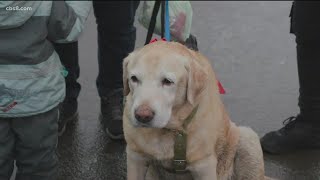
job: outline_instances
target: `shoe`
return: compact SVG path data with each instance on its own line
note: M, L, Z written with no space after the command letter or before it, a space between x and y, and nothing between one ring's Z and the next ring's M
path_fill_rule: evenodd
M67 124L74 121L78 120L79 115L78 114L77 108L78 104L76 99L65 99L63 103L60 106L59 110L60 114L59 113L58 130L58 135L61 136L62 136L65 131Z
M122 114L123 112L123 89L117 89L115 90L110 92L106 97L102 97L101 100L101 109L100 120L102 124L102 126L107 135L113 140L120 140L124 139L123 128Z
M277 131L269 132L260 140L263 151L272 154L277 154L288 153L293 152L298 150L315 149L320 149L320 129L319 125L311 121L307 121L301 116L303 115L299 115L295 117L291 117L287 119L283 122L284 127Z

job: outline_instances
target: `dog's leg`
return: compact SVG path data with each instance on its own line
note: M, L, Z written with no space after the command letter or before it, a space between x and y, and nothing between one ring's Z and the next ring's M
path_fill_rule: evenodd
M142 155L138 153L133 151L129 148L128 147L126 148L127 154L127 180L145 180L145 178L147 171L148 167L147 162L148 159Z
M233 179L259 180L263 180L265 179L264 174L264 164L263 155L260 143L259 138L255 132L251 129L246 127L239 127L240 131L240 139L238 145L235 159L234 164L234 170Z
M191 164L188 168L190 171L194 179L195 180L217 180L216 168L217 164L217 159L212 155L202 160L198 161L193 164Z

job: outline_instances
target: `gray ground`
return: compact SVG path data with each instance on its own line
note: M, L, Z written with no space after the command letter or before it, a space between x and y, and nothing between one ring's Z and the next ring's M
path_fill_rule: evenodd
M224 101L233 121L240 125L250 126L261 136L270 131L279 128L284 119L298 112L297 106L298 84L294 36L289 34L289 13L292 2L222 2L217 1L213 2L192 2L194 13L192 32L198 39L200 51L212 60L212 64L227 92L223 97ZM96 26L93 14L90 15L86 29L80 41L80 58L82 91L79 100L80 120L72 126L68 128L66 134L60 139L59 150L59 156L61 161L60 174L60 180L120 180L125 179L126 169L125 164L124 143L112 142L103 134L98 120L99 108L99 100L95 85L95 80L97 73L97 57ZM313 180L320 179L319 162L318 152L306 152L302 153L282 156L265 156L266 175L285 180ZM142 47L147 31L137 24L138 31L137 36L137 47Z

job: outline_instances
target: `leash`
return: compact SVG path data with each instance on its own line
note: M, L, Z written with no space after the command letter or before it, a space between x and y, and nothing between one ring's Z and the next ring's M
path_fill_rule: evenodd
M165 6L165 2L162 2L161 5L161 38L164 38L165 28L164 23L165 25L165 9L166 11Z
M149 24L147 35L145 43L145 45L149 44L151 40L152 36L153 35L156 23L156 19L161 5L161 38L164 38L165 24L165 10L167 10L163 7L165 7L165 1L157 0L156 0L153 9L151 18Z
M163 1L159 0L156 0L153 9L151 18L149 24L145 45L149 44L151 42L152 36L154 32L155 27L158 13L161 5L161 36L162 40L164 38L168 41L170 41L171 38L170 33L170 25L169 6L169 1L167 0Z
M170 41L171 40L170 33L170 23L169 8L169 0L167 0L163 3L165 3L165 9L166 7L165 12L165 37L167 41Z

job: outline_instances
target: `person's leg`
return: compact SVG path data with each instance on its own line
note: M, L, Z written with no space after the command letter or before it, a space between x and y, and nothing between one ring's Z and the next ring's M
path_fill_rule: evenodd
M286 121L285 125L282 129L266 134L261 140L262 147L265 152L274 153L284 153L302 149L316 149L320 148L320 70L320 24L318 23L320 20L320 2L313 2L295 1L292 10L292 27L291 32L295 34L297 47L297 54L298 72L300 88L299 90L300 94L299 99L300 114L298 116L290 118Z
M96 83L99 95L101 99L101 118L104 128L109 136L113 139L119 139L123 138L122 121L122 110L123 94L122 89L123 85L122 80L122 61L128 54L134 50L135 41L136 39L136 29L134 26L134 22L135 12L139 4L139 1L94 1L93 4L94 12L96 19L98 34L98 52L99 72Z
M11 126L11 119L4 118L0 118L0 167L0 180L9 180L12 174L14 166L14 152L15 139Z
M22 118L15 118L12 124L13 130L17 138L15 151L16 153L16 164L18 169L16 177L16 180L56 180L57 176L57 172L58 160L56 155L56 151L58 140L58 109L57 107L47 112L33 116Z
M305 119L311 121L315 123L320 124L320 60L320 23L319 25L320 17L320 2L303 2L297 1L295 10L297 15L296 18L296 26L294 32L296 36L298 69L300 89L299 104L300 110ZM303 16L298 16L300 12Z
M66 81L66 95L65 99L61 105L60 108L59 132L59 136L62 135L65 129L68 122L72 121L77 119L78 115L77 108L78 108L78 104L77 99L79 95L81 89L81 85L77 82L80 73L78 52L78 42L72 42L74 43L62 44L54 44L55 49L59 56L62 63L65 67L68 72L68 74L65 79Z

